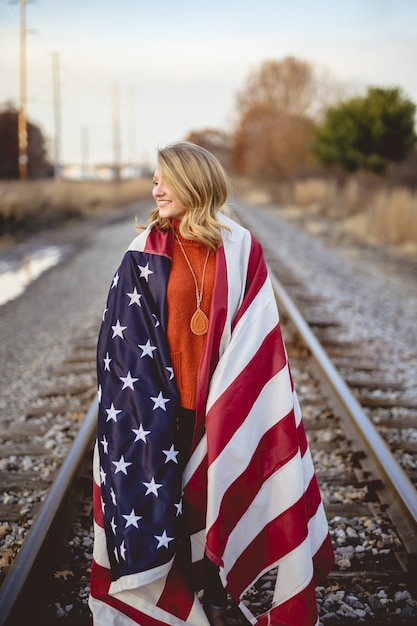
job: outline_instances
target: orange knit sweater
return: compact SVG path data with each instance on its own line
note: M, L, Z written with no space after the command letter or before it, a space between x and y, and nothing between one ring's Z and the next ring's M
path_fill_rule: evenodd
M195 336L190 329L191 318L196 309L196 293L194 279L178 242L175 238L173 257L167 291L168 320L167 335L171 353L172 363L180 395L181 406L188 409L195 409L196 399L197 371L204 347L206 335L202 336ZM202 274L208 249L199 243L184 238L176 231L196 276L200 290ZM210 253L208 259L205 276L201 309L209 317L215 274L215 255Z

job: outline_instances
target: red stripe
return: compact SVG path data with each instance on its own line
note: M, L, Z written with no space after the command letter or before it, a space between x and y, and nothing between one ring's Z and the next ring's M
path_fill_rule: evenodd
M91 595L96 599L116 609L142 626L165 626L165 622L156 619L111 596L109 596L109 588L111 583L109 570L100 566L93 560L91 574Z
M206 417L209 463L214 460L232 438L236 431L243 423L256 400L266 383L286 365L286 357L284 353L280 326L278 324L268 335L261 346L244 371L240 373L211 408ZM185 499L194 506L201 509L206 509L207 471L207 458L204 458L188 481L185 490ZM265 363L265 354L269 356L269 363ZM247 384L249 370L250 372L250 385ZM215 427L217 421L222 427Z
M219 455L245 421L256 400L269 380L282 370L286 364L286 358L283 348L281 332L278 324L267 336L244 370L234 379L232 383L212 406L206 416L209 462L210 463Z
M315 626L318 616L317 614L315 588L312 580L308 586L297 594L278 606L271 609L269 613L258 617L258 626L268 626L272 624L275 626L294 626L296 618L296 626Z
M168 575L164 590L157 603L157 606L169 613L178 617L184 621L186 621L194 603L194 594L190 587L179 573L178 569L174 564Z
M222 556L230 533L243 515L265 481L282 467L298 453L297 437L293 412L290 412L287 416L274 425L259 441L258 445L248 465L242 473L226 491L224 495L218 517L209 530L207 536L207 545L210 551L218 558Z
M93 479L93 502L94 520L100 527L104 528L104 518L102 509L101 494L101 490L99 485Z
M109 595L109 590L111 582L109 569L99 566L93 559L91 578L91 593L93 597L115 608L124 614L129 616L142 626L159 626L165 624L165 622L151 617L128 604L117 599ZM166 581L165 587L156 605L160 609L186 622L194 603L194 594L178 572L178 570L174 565L171 569Z
M315 482L311 481L307 492L294 505L272 520L258 535L240 555L228 575L228 591L236 600L252 582L257 573L272 567L276 561L292 551L304 541L308 534L306 511L306 500L309 504L310 510L315 511L320 503L320 495Z
M165 256L172 259L173 254L173 250L174 240L171 231L160 231L155 228L153 228L148 235L144 248L144 252L152 254L156 254L161 256Z
M199 367L197 377L196 420L196 425L194 439L192 446L193 451L203 435L205 428L204 418L207 396L211 377L219 359L220 343L227 316L228 289L225 252L223 246L216 252L216 269L214 286L210 311L209 316L209 329Z
M267 269L262 250L261 244L251 235L251 248L248 262L247 279L245 289L245 298L233 323L234 327L250 306L258 293L261 289L267 277Z
M333 568L335 560L333 547L331 538L329 532L325 539L313 558L314 578L315 585L322 584Z

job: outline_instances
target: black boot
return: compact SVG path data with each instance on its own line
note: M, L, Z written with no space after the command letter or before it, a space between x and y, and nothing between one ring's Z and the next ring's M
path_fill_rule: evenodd
M227 623L226 618L226 607L216 607L208 605L204 605L204 610L206 614L211 626L226 626Z

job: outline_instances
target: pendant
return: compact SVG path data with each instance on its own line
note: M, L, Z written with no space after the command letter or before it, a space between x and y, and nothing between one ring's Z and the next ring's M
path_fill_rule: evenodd
M199 308L197 308L192 317L190 323L190 328L193 334L200 336L207 334L209 321L205 313Z

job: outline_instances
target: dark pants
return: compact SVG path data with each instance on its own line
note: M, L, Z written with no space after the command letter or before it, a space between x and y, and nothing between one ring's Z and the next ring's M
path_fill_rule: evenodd
M226 605L227 593L222 584L219 575L219 568L205 554L203 564L203 573L204 603L212 606L223 607ZM176 444L179 451L179 464L182 471L188 460L194 430L195 420L195 411L187 409L180 408L177 417L177 434L178 436ZM179 563L182 570L187 579L191 580L191 552L190 541L186 518L186 510L184 510L178 558Z

